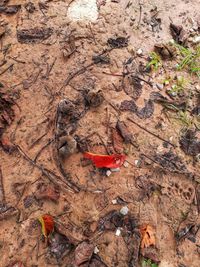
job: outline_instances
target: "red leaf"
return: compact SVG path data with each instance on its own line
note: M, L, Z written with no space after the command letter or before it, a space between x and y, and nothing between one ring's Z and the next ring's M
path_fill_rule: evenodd
M109 168L117 168L121 166L124 163L125 159L126 156L122 154L104 155L94 154L89 152L85 152L87 153L84 153L84 157L91 160L96 167L99 168L104 168L102 167Z
M45 237L47 237L53 232L54 228L54 221L52 216L47 214L42 216L39 219L40 222L42 226L42 232Z

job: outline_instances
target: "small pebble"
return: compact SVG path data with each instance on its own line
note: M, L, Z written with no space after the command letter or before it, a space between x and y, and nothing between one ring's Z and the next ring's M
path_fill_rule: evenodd
M139 48L136 53L139 57L140 56L143 54L143 50L140 48Z
M94 250L94 254L98 254L99 252L99 250L97 246L95 246Z
M106 176L109 177L110 176L112 172L109 170L106 171Z
M138 167L140 167L141 163L141 160L135 160L135 165Z
M126 160L123 164L124 167L127 168L129 167L129 164Z
M120 236L121 234L121 230L118 228L116 231L116 236Z
M129 210L127 206L125 206L121 208L120 213L125 216L126 215L128 214Z
M200 43L200 36L196 36L193 40L194 45L195 44Z
M113 205L116 205L117 203L117 199L113 199L112 202Z
M162 90L164 88L163 84L157 83L156 85L159 90Z
M170 39L169 42L169 44L174 44L175 43L174 39Z
M120 170L120 168L111 168L110 171L113 172L119 172Z

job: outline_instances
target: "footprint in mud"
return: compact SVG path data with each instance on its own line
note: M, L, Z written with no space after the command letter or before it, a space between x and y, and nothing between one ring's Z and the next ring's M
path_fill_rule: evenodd
M167 196L171 197L177 196L184 200L188 204L192 202L194 197L195 191L194 187L187 182L181 181L177 181L175 182L170 182L165 186L164 187L163 193L169 195Z

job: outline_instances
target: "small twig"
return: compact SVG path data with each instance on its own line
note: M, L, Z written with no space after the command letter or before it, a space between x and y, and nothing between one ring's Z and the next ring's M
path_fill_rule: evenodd
M15 58L10 56L8 57L12 59L15 61L15 62L23 64L26 64L26 62Z
M0 75L4 74L4 73L14 66L14 64L12 64L9 66L0 73Z
M66 190L72 192L77 192L70 184L68 181L64 181L60 176L56 174L52 171L36 163L23 151L19 145L15 145L15 146L18 150L18 151L24 158L25 159L32 165L41 171L43 175L44 175L54 184L58 186L63 190L65 189ZM66 187L67 185L67 189Z
M96 64L93 62L92 62L73 73L70 73L66 80L65 80L63 85L60 89L60 91L64 89L63 88L67 86L68 84L69 86L70 81L81 74L83 74L86 70ZM116 48L111 47L113 48L106 49L97 56L101 56L105 54L106 53L110 52L114 49Z
M110 154L110 153L106 145L103 140L103 139L99 133L97 131L96 134L99 138L107 153Z
M132 122L132 123L136 125L143 130L155 137L163 141L164 142L168 143L169 144L175 148L176 147L178 147L176 145L172 143L167 140L166 140L163 138L152 132L148 130L144 127L137 123L133 120L131 118L127 118L128 120Z
M94 33L92 29L91 24L89 22L89 27L94 41L95 45L97 45L97 44Z
M44 134L35 140L29 147L29 149L32 149L35 145L39 143L42 138L48 134L46 133L44 133Z
M108 75L119 77L123 77L125 75L122 74L110 73L104 71L101 73Z
M37 153L34 159L34 162L36 162L39 156L40 156L44 149L46 149L51 143L55 141L55 139L53 138L49 140Z
M139 0L139 13L140 11L139 16L139 20L138 21L137 28L139 28L141 22L142 12L142 5Z
M87 69L95 64L96 63L91 63L87 65L82 68L71 74L69 74L68 78L65 80L63 85L60 89L60 91L65 87L68 85L69 85L70 81L76 77L76 76L80 76L79 75L84 73Z
M54 66L57 59L57 58L56 56L52 64L48 67L45 77L48 78Z
M1 167L0 165L0 203L6 202L5 201L5 196L3 184L3 177Z

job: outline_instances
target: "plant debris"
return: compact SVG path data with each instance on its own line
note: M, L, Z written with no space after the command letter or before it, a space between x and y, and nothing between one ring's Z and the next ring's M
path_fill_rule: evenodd
M138 108L136 115L137 113L137 116L141 119L145 119L149 118L153 115L154 111L154 105L153 101L149 99L147 102L145 99L145 105L140 111Z
M196 135L196 131L191 130L187 130L181 137L179 141L180 145L180 147L185 153L186 154L192 156L197 156L200 152L200 139L198 139Z
M32 43L38 43L47 39L52 35L53 31L53 29L51 28L40 28L34 27L36 28L26 29L17 30L17 36L18 42L27 44Z
M36 190L35 195L36 199L40 200L43 199L52 200L50 201L58 202L60 196L60 192L59 188L52 184L39 183L37 186L37 192Z
M136 113L138 108L137 107L137 106L133 100L127 101L129 100L125 100L121 103L120 108L120 110L123 111L132 111L130 112Z
M15 116L13 108L14 103L11 97L8 96L0 87L0 138L5 130L10 124L11 126L12 121L13 121Z
M144 225L142 226L141 226L140 230L142 238L141 243L141 249L147 248L147 247L151 246L155 246L155 231L152 226L148 225Z
M66 257L73 248L74 246L66 236L62 234L57 231L54 231L50 237L49 240L49 244L48 249L51 256L56 259L58 263L61 263L64 257Z
M103 92L100 90L96 92L94 91L90 91L84 95L85 100L87 105L90 107L91 107L95 108L99 106L103 103L104 99Z
M155 155L154 159L162 165L160 166L162 166L171 171L176 171L176 170L185 172L187 169L185 165L180 158L180 157L175 154L171 151L167 152L163 153L165 154L159 154Z
M39 222L41 223L42 229L42 233L45 238L48 238L49 235L52 234L53 230L54 232L54 220L52 216L47 214L45 215L44 215L39 218Z
M116 129L113 128L111 132L112 134L112 141L113 147L115 151L115 152L120 154L124 152L123 144L123 140L122 138Z
M7 6L0 6L0 14L2 13L7 15L11 15L15 14L21 9L21 5L9 5Z
M82 264L89 262L92 256L94 249L94 245L89 243L85 241L84 241L78 245L75 250L75 266L82 266Z
M128 40L129 42L128 38L122 37L118 37L116 38L109 38L107 42L108 44L109 45L113 48L120 48L127 47L128 45Z
M177 51L175 47L171 45L165 44L158 44L154 45L154 48L157 53L158 51L158 53L162 58L163 59L172 59L177 53Z
M184 44L186 40L187 36L186 38L186 33L182 26L173 24L174 23L170 23L170 30L173 38L176 42L180 44Z

